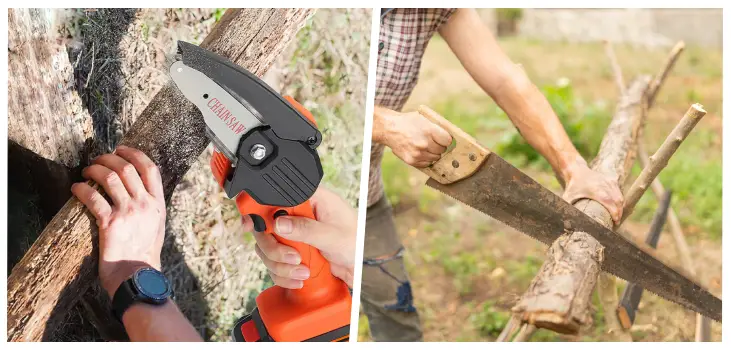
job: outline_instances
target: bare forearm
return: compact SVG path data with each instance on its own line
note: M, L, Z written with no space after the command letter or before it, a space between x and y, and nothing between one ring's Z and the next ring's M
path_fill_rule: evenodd
M389 116L395 112L387 108L379 106L375 106L374 110L373 119L372 137L372 141L383 144L387 144L388 136L388 131L391 122Z
M136 303L126 310L123 316L123 323L131 341L146 341L165 342L178 341L193 342L202 341L202 339L196 330L184 316L171 299L163 305L157 306L140 303Z
M518 66L505 67L506 76L503 83L494 91L490 95L505 112L526 141L548 161L556 173L566 182L570 181L572 169L578 166L585 166L586 162L581 156L571 142L563 126L545 97Z
M506 113L521 134L531 146L547 159L558 175L566 182L570 181L572 167L586 164L571 142L549 103L520 67L514 64L501 49L490 31L483 23L475 11L470 9L459 9L439 31L467 71L485 92L489 94Z

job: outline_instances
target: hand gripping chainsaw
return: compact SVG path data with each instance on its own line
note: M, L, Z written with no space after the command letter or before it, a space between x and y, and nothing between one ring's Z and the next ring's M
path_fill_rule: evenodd
M346 283L331 274L329 264L317 249L302 243L287 240L273 233L274 219L285 214L315 219L309 199L317 188L324 173L316 149L322 139L311 113L290 97L282 97L254 75L224 58L190 43L179 41L176 59L169 68L173 81L188 100L195 104L204 118L207 134L217 148L210 163L214 176L230 198L234 198L240 213L251 217L256 231L274 234L276 240L297 250L311 273L301 289L286 289L275 285L258 294L255 311L237 321L233 331L235 341L345 341L349 339L351 295Z

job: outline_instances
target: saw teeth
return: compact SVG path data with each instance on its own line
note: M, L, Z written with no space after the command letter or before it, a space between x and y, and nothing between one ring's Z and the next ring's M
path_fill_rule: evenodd
M454 197L438 188L431 186L427 184L429 187L436 190L459 203L479 212L487 215L478 209ZM681 304L675 301L667 299L661 296L654 292L643 287L643 291L648 292L660 298L661 299L669 301L683 308L695 313L695 311L691 309L687 306ZM611 272L608 271L603 268L603 262L600 266L602 273L606 273L620 280L627 282L627 281ZM540 241L545 244L550 246L553 242L544 242L540 240L535 237L529 235L522 232L520 233L529 237ZM716 321L713 317L702 313L698 313L709 319ZM515 230L519 232L521 231ZM545 257L544 262L545 264Z

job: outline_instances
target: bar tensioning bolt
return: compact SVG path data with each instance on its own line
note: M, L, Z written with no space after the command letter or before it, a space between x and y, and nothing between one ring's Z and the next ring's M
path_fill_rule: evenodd
M266 147L261 144L256 144L252 146L250 150L250 154L255 160L259 160L263 159L266 155Z

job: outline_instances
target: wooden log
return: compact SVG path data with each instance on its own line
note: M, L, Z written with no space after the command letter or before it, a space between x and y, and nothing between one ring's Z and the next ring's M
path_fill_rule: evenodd
M513 309L523 322L565 334L577 334L580 329L591 324L591 296L598 279L603 258L603 247L589 234L582 232L573 232L556 240L549 249L547 259L523 296ZM643 75L631 83L627 90L627 94L622 96L603 140L597 156L592 163L592 169L618 181L621 187L625 182L635 158L637 141L643 124L645 101L644 96L651 78ZM606 227L613 228L613 222L609 213L602 205L595 201L583 198L574 205ZM616 305L614 300L614 306L608 310L613 310Z
M702 106L696 103L691 106L680 121L655 153L648 158L649 163L642 171L630 188L625 196L625 201L623 211L623 216L620 224L626 220L632 213L636 204L662 169L666 167L669 160L689 134L706 113Z
M72 198L61 209L21 261L14 267L8 281L8 341L39 341L47 327L56 327L63 319L63 310L68 310L96 277L97 253L95 248L97 233L93 219L80 202ZM138 148L150 156L160 168L166 198L169 199L176 185L208 144L203 121L197 109L180 94L170 81L153 99L121 142L121 144ZM233 9L227 11L201 45L229 59L261 77L314 11L310 9Z

